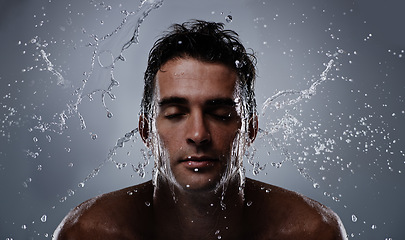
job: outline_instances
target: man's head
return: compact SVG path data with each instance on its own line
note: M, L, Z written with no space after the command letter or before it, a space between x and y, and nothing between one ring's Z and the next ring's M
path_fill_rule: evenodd
M239 88L242 90L241 95L242 100L246 105L249 117L253 117L256 112L256 105L254 91L254 83L256 75L255 68L255 59L253 55L246 52L246 50L239 40L237 33L231 30L224 30L224 23L219 23L196 20L195 21L172 25L171 30L162 37L156 41L149 54L148 65L144 77L145 82L144 89L144 93L141 105L141 113L150 121L152 116L151 107L153 99L155 87L155 78L162 65L171 59L189 57L194 58L203 62L217 63L221 63L236 71L239 83Z
M183 187L197 186L199 181L208 180L214 184L218 184L218 178L229 178L239 169L243 146L239 145L241 141L245 143L246 138L254 139L257 129L255 116L256 106L254 95L255 65L254 55L248 54L238 39L238 35L232 31L223 29L223 24L203 21L195 21L172 25L172 30L157 41L150 52L147 69L145 73L145 86L141 114L140 129L142 137L154 151L154 156L158 158L157 167L158 172L166 171L170 178ZM189 178L183 170L176 171L176 161L197 172ZM167 165L165 158L170 158L171 164ZM202 176L211 171L212 175ZM231 160L233 154L238 156Z

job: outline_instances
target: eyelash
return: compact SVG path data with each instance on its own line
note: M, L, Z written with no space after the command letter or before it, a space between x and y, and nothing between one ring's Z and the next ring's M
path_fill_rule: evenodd
M225 121L230 120L232 118L232 114L230 113L225 115L211 114L211 115L220 120Z
M165 116L165 118L170 119L174 119L180 117L184 115L183 113L178 113L176 114L172 114Z

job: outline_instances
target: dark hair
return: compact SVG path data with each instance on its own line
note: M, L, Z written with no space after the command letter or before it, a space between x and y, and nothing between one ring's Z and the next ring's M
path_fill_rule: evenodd
M255 68L256 60L253 54L247 53L244 47L239 40L237 33L231 30L224 30L224 24L199 20L195 20L181 24L176 24L172 25L169 31L156 41L149 54L148 65L144 77L145 84L143 98L141 104L141 112L149 121L152 117L151 104L152 104L155 85L155 78L157 73L163 65L171 59L191 57L204 62L221 63L233 69L237 72L242 102L245 102L246 110L251 118L256 111L256 104L254 94Z

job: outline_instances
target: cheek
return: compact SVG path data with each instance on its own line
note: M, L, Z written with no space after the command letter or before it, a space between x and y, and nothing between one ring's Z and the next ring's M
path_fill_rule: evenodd
M169 137L173 138L173 133L170 127L168 127L158 119L156 123L156 127L157 133L160 139L162 140L166 145L168 141L167 141Z
M237 133L237 130L232 129L228 131L225 130L227 129L221 129L220 131L216 131L214 135L215 140L217 143L216 145L221 149L227 150L231 149L233 143Z
M181 143L180 135L181 135L178 131L174 131L173 129L161 129L157 131L160 140L160 144L162 144L162 146L167 152L171 157L175 156L177 152L181 151L182 148Z

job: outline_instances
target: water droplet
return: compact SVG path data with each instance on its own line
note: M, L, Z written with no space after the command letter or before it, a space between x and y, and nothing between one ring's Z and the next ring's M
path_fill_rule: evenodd
M357 222L358 219L356 215L353 214L352 217L352 222Z
M238 60L235 60L235 64L236 68L240 68L244 65Z
M38 141L37 137L33 137L33 141L36 142Z
M194 172L198 172L199 170L200 169L196 168L195 167Z
M145 205L149 207L151 204L151 203L147 201L146 200Z
M313 183L313 187L315 188L319 188L321 186L317 183Z
M91 138L92 140L96 140L98 136L96 135L98 134L91 134Z
M117 170L118 169L120 170L127 166L127 163L116 163Z
M25 224L20 227L25 230L27 227Z
M82 182L78 184L78 187L82 188L86 185Z
M225 18L226 22L231 23L233 18L232 17L231 15L227 15Z
M43 223L47 221L47 215L43 215L41 218L41 222L43 222Z
M375 230L376 228L377 230L377 226L373 224L371 227L371 229Z
M248 201L247 204L247 206L251 206L253 202L252 201Z
M109 110L107 113L107 117L110 118L114 117L113 116L113 115Z
M68 164L68 167L73 167L74 165L72 162Z
M67 191L68 195L68 196L72 196L76 193L71 189L70 189Z

